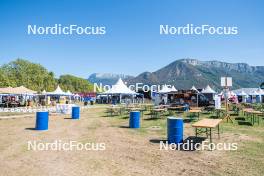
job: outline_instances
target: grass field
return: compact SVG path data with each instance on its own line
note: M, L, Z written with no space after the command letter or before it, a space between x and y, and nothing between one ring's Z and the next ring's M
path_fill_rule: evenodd
M264 123L262 118L260 125L248 126L246 122L239 126L238 121L234 120L234 123L221 122L221 138L217 139L217 135L213 135L213 142L218 143L238 143L238 151L194 151L160 150L159 141L166 140L166 115L158 119L150 119L149 112L145 112L144 117L141 121L141 129L128 129L128 115L108 117L104 106L97 106L100 108L92 108L84 110L81 114L81 120L70 120L68 115L50 115L49 131L36 131L31 129L35 127L35 119L34 114L30 114L31 118L24 118L22 114L20 118L12 119L6 119L0 120L0 165L1 175L203 175L261 175L264 171ZM103 151L33 151L27 149L27 141L37 141L50 142L56 140L66 141L73 140L83 143L105 143L107 149ZM194 136L194 130L190 123L184 123L184 138ZM214 114L201 114L199 118L210 118ZM188 118L186 114L177 114L178 117ZM238 116L232 116L233 120ZM243 117L241 113L238 117Z

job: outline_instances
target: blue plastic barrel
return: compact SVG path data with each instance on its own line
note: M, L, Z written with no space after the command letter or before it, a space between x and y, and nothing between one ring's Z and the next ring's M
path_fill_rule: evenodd
M129 127L132 128L140 128L140 111L132 111L130 112Z
M37 112L36 115L36 124L35 129L38 130L48 130L49 114L48 112Z
M172 143L179 144L177 143L182 143L183 141L183 119L181 118L172 117L168 117L167 120L167 139L169 144Z
M80 117L80 107L76 106L75 106L73 107L72 108L72 119L79 119Z

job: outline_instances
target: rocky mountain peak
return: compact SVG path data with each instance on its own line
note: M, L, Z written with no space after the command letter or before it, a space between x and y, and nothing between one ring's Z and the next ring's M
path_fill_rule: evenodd
M186 59L182 59L178 60L178 61L192 65L195 65L193 66L198 65L200 64L200 61L196 59L184 58Z

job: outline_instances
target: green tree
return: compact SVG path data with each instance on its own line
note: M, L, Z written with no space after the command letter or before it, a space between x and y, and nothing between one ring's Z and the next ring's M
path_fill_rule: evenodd
M88 92L93 90L93 87L91 83L84 79L70 75L63 75L57 80L53 72L49 72L46 68L39 64L36 64L23 59L18 59L0 67L0 87L4 87L11 86L13 87L22 86L22 85L28 88L39 92L44 90L49 91L53 91L59 83L63 90L69 90L72 92Z
M71 75L61 75L59 79L58 80L59 85L60 85L63 90L70 90L72 92L89 92L93 91L93 86L88 80Z
M4 72L9 81L9 84L11 84L14 86L22 86L22 85L29 88L33 90L40 91L44 89L50 90L54 88L56 84L56 81L53 73L48 72L46 68L45 68L39 64L32 63L26 60L20 59L16 60L2 66L1 70Z
M0 87L4 87L13 86L14 84L14 82L10 82L7 75L6 75L4 71L0 68Z

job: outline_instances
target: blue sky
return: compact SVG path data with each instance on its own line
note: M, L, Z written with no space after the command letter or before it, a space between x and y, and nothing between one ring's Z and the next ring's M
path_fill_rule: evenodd
M6 63L17 58L24 58L43 65L58 76L62 74L72 74L86 78L93 72L120 73L135 75L145 71L154 71L180 58L196 58L202 60L218 60L230 62L245 62L251 65L264 65L264 19L264 1L260 0L223 0L219 1L195 0L115 0L62 0L58 1L48 0L37 1L33 0L16 1L12 0L0 0L0 64ZM231 36L222 36L218 35L210 36L164 36L159 34L159 24L165 24L176 26L182 26L189 23L197 25L208 24L216 26L239 26L239 35ZM69 25L74 24L82 26L106 26L107 34L102 36L88 36L84 35L78 36L55 36L27 35L27 28L28 24L43 26L51 26L55 24Z

